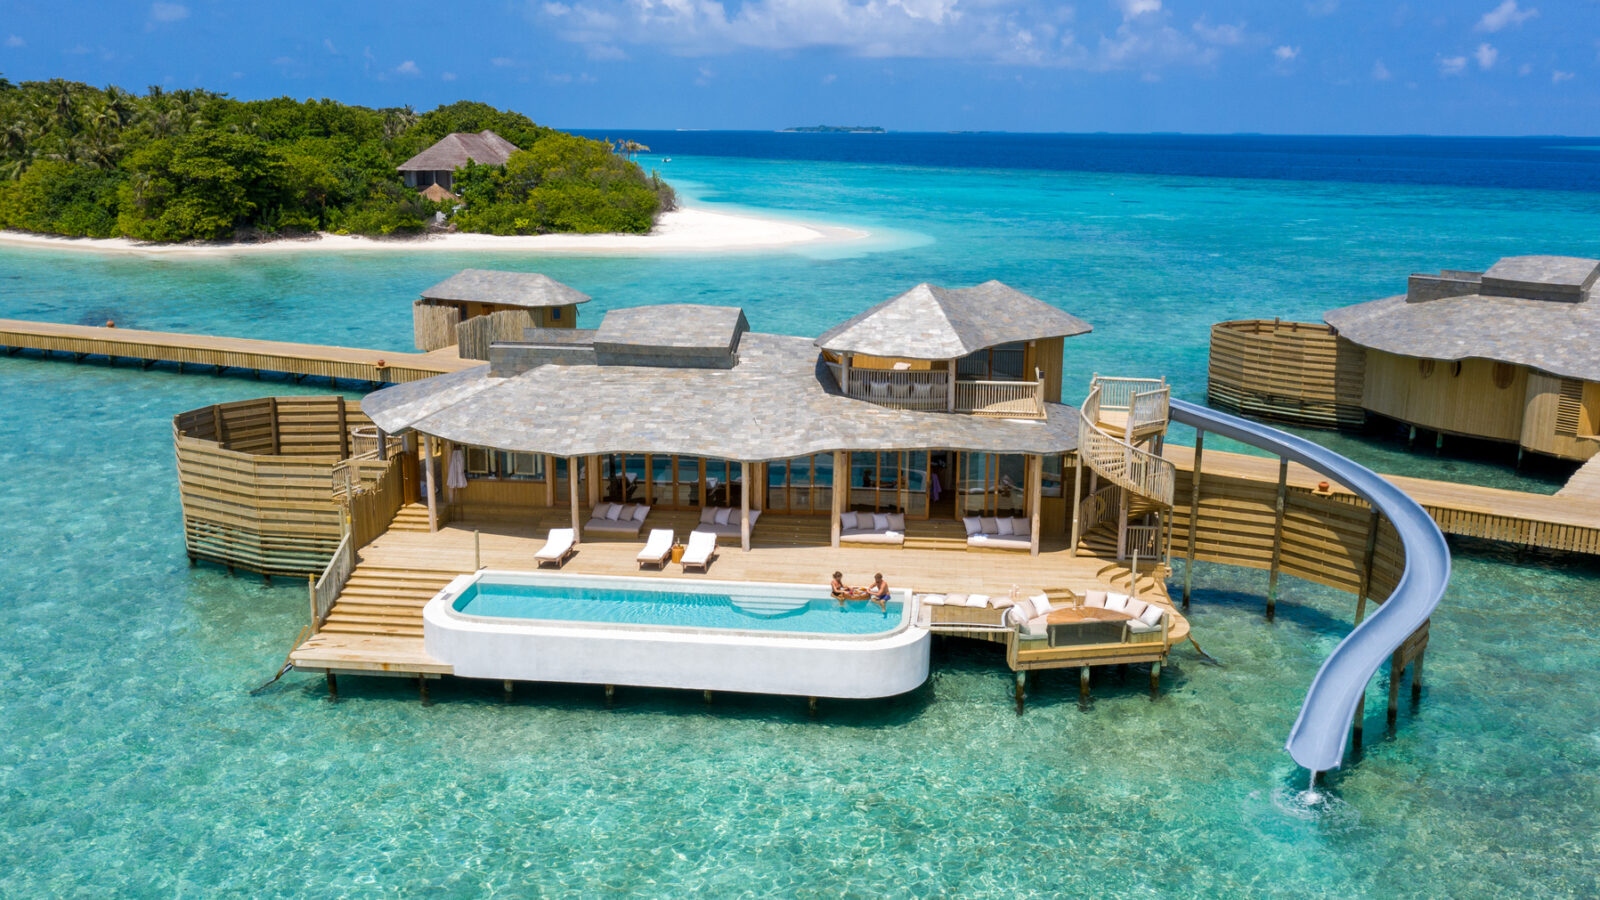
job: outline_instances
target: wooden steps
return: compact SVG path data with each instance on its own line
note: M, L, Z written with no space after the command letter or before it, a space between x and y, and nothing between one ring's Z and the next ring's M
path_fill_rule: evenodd
M320 633L406 637L420 638L422 634L422 611L427 602L461 572L447 569L402 569L378 565L359 564L331 609ZM421 532L426 533L426 522Z

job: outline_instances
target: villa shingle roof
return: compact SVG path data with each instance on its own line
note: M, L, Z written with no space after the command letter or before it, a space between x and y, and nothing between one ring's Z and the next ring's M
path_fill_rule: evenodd
M485 165L502 165L520 148L490 130L485 130L478 133L451 133L397 167L398 171L450 171L463 166L469 161Z
M532 273L474 269L466 269L421 292L421 296L426 299L465 302L476 302L532 308L553 307L584 303L590 300L589 296L539 273Z
M758 462L836 450L887 451L936 448L984 452L1055 454L1076 448L1077 418L1073 408L1047 403L1045 421L982 418L965 414L897 410L843 396L808 338L749 332L739 342L737 363L726 369L609 365L543 365L509 377L494 377L485 366L386 388L362 399L362 410L391 435L411 429L457 442L506 450L572 456L605 453L672 453Z
M1595 299L1600 261L1563 257L1527 257L1503 259L1481 276L1479 292L1428 300L1399 295L1334 309L1324 314L1324 321L1346 339L1365 348L1401 355L1448 361L1476 358L1529 366L1555 376L1600 382L1600 303ZM1501 296L1512 291L1533 296ZM1474 278L1464 278L1469 290Z
M1012 342L1076 335L1092 331L1092 327L1078 318L993 279L972 288L947 289L923 283L902 294L869 309L824 333L814 344L829 351L923 360L958 359L978 350Z

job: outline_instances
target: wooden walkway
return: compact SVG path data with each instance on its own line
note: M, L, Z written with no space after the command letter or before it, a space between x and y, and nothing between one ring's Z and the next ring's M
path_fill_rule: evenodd
M1600 467L1591 460L1561 493L1546 495L1401 476L1383 476L1425 507L1446 534L1487 539L1523 546L1600 555ZM1206 449L1203 455L1203 476L1218 473L1277 485L1278 459ZM1288 468L1288 487L1312 491L1325 477L1297 463ZM1179 480L1186 482L1193 467L1193 448L1169 445L1164 452L1180 471ZM1330 486L1335 496L1354 496L1334 482ZM1586 470L1591 470L1579 492L1569 493Z
M1600 455L1596 455L1581 466L1571 477L1565 486L1556 493L1556 497L1580 500L1600 510Z
M427 601L457 575L472 572L479 561L486 568L530 570L548 527L563 527L569 519L566 510L553 509L539 521L513 525L491 522L455 522L428 533L425 508L414 504L402 509L387 532L360 550L358 564L320 631L293 649L289 660L300 670L412 675L449 674L450 667L428 656L423 648L421 612ZM1037 557L1025 553L853 546L830 548L825 518L776 516L763 519L753 536L752 550L722 549L706 574L684 573L679 566L641 572L635 560L642 539L585 540L563 570L570 573L692 579L743 580L825 584L834 569L843 570L848 583L867 583L880 570L892 586L922 592L1009 593L1013 583L1029 591L1127 589L1131 575L1126 565L1088 555L1070 556L1064 541L1048 542ZM1140 598L1172 609L1163 581L1153 567L1141 565ZM673 527L682 538L697 521L693 513L652 512L649 527ZM1171 645L1188 639L1189 622L1174 611ZM475 558L474 530L479 530L481 554ZM1050 660L1040 658L1027 667L1048 667ZM990 636L1004 644L1005 633Z
M148 366L159 362L212 367L219 373L231 369L379 383L401 383L482 365L481 361L459 359L453 347L427 354L394 352L299 343L16 320L0 318L0 345L10 356L26 349L51 354L70 354L81 361L87 356L137 360Z

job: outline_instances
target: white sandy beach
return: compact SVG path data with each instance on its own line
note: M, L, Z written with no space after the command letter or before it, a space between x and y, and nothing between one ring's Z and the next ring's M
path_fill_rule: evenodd
M466 233L442 234L411 238L377 239L356 236L327 234L254 243L212 243L154 244L123 239L63 238L15 231L0 231L0 245L159 256L215 256L258 253L370 251L519 252L561 254L637 254L777 249L798 245L859 240L868 237L868 231L691 208L682 208L663 214L650 234L560 234L529 236L501 236Z

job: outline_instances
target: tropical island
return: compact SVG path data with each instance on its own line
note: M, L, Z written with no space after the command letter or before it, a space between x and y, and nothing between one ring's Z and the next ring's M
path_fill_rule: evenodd
M782 129L782 133L888 133L882 126L850 126L816 125L814 126L799 126Z
M121 238L147 242L252 241L311 234L381 236L418 234L434 229L501 235L647 233L677 203L672 187L608 144L536 124L523 114L465 100L419 114L409 106L375 109L328 100L237 100L215 91L150 88L142 96L112 85L103 89L61 79L13 83L0 78L0 228L62 237Z

